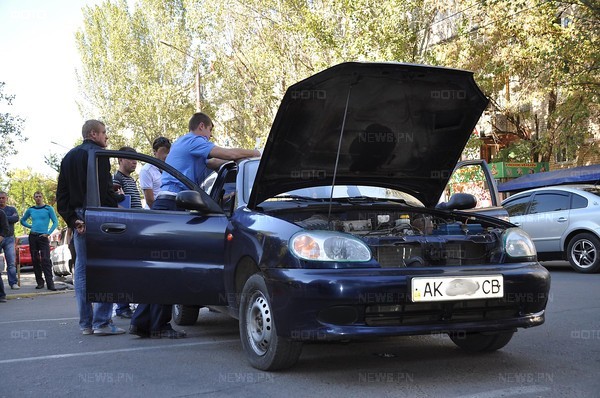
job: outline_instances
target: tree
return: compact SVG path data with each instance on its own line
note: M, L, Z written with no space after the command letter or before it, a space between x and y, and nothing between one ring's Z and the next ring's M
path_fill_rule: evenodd
M23 142L27 140L22 134L24 119L7 112L3 113L0 113L0 173L4 175L7 173L7 158L18 153L15 147L15 142ZM0 106L4 107L11 106L15 96L6 94L4 92L5 83L0 81Z
M84 8L84 27L75 35L83 66L79 74L80 85L88 104L80 104L84 114L95 115L106 123L111 137L109 143L114 150L126 144L144 152L149 152L153 139L161 135L172 138L187 130L187 121L193 112L193 103L188 94L195 81L190 73L193 68L189 58L161 44L159 40L168 39L184 49L191 40L185 10L179 1L142 0L134 10L129 12L126 0L120 0Z
M552 1L510 0L475 3L471 1L457 1L455 13L452 22L456 28L452 35L434 47L433 52L439 60L444 60L451 66L474 70L478 81L487 95L491 96L493 109L508 121L497 126L496 132L515 135L531 143L531 161L549 161L558 148L567 146L569 151L576 152L586 149L584 144L592 136L593 124L599 117L600 58L598 9L576 1Z

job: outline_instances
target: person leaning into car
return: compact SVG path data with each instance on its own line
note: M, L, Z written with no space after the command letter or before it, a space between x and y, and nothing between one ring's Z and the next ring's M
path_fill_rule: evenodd
M111 322L113 303L97 303L93 305L86 293L86 275L87 253L85 238L85 201L87 190L87 166L89 154L102 149L106 148L108 139L105 124L97 120L87 120L82 128L83 143L69 151L61 161L57 190L57 205L58 211L69 227L74 230L74 244L76 253L74 279L75 292L79 313L79 325L83 335L113 335L126 333L123 329L117 327ZM98 160L98 176L100 203L102 207L116 207L121 195L114 193L109 158L101 156Z
M250 157L260 156L260 151L237 148L225 148L219 147L209 141L212 135L213 123L208 115L198 112L191 117L188 124L189 132L179 138L171 145L171 149L166 159L166 163L174 167L199 185L207 175L207 169L217 169L224 163L231 160L238 160ZM186 337L184 332L174 330L170 324L172 306L156 304L139 304L133 316L129 333L141 337L162 338L160 337L175 338ZM178 210L175 201L176 194L186 188L180 181L167 173L163 173L161 181L161 189L151 209L160 210Z
M147 208L152 208L155 199L158 195L161 185L161 170L150 163L146 163L141 169L139 179L141 188L143 192ZM153 154L155 158L165 161L171 147L171 143L169 139L161 136L155 139L152 144Z
M9 227L6 214L2 211L0 211L0 243L2 243L7 236L8 238L9 232ZM1 277L1 271L0 273L0 303L6 302L6 294L4 288L4 283Z
M8 223L8 234L0 244L0 247L4 253L6 261L8 282L11 289L19 289L16 267L15 236L14 235L14 224L19 221L19 216L15 207L9 206L7 205L8 195L5 191L0 191L0 208L6 215Z
M21 224L30 230L29 237L29 245L33 267L37 284L36 289L42 289L44 286L44 277L48 290L56 290L53 280L52 265L50 258L50 252L49 237L59 224L54 209L50 206L44 203L44 199L43 195L39 190L34 193L35 205L28 208L20 220ZM49 222L51 224L49 229Z

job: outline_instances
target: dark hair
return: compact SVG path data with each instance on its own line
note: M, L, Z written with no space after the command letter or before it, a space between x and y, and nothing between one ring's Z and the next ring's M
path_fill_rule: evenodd
M133 148L128 146L124 146L120 148L119 147L119 151L124 151L137 153L137 151Z
M157 151L159 148L164 147L169 150L171 146L171 143L169 139L161 136L161 137L156 138L153 142L152 147L154 151Z
M189 131L194 131L199 125L201 123L208 127L213 125L211 118L207 115L203 113L199 112L196 112L191 118L188 125Z

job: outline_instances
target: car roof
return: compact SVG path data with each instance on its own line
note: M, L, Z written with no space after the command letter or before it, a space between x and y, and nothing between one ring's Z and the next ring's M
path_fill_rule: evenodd
M561 191L580 194L585 196L586 195L593 195L593 193L588 192L587 189L593 189L600 190L600 186L591 184L572 184L568 185L552 186L545 187L535 188L517 193L503 200L502 203L503 204L515 198L525 196L537 192L557 191Z

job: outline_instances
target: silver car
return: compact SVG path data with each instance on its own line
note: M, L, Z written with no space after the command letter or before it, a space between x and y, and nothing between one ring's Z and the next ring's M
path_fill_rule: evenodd
M600 271L600 186L583 184L546 187L528 190L514 195L503 201L502 204L509 214L511 222L525 230L531 237L535 245L540 260L548 260L567 259L576 271L584 273L594 273Z

